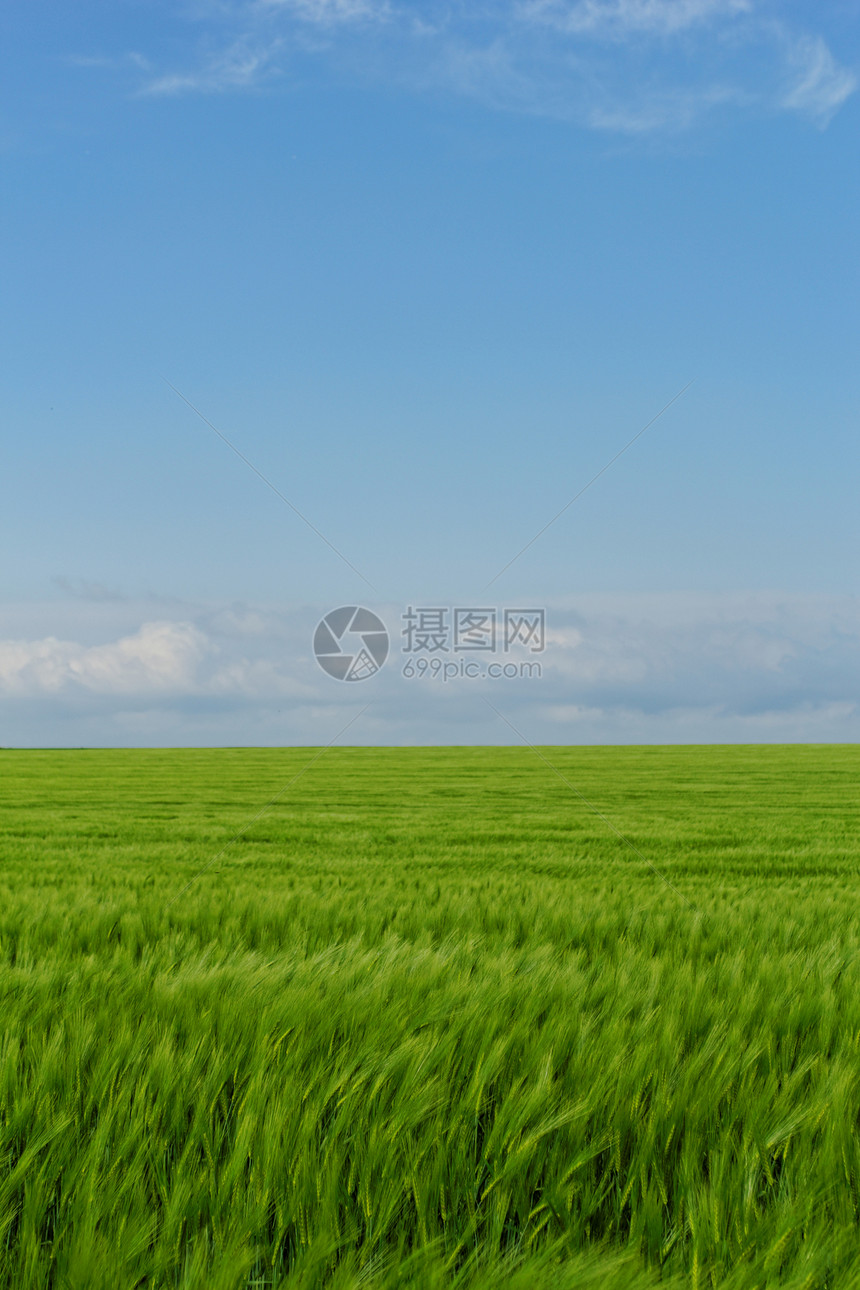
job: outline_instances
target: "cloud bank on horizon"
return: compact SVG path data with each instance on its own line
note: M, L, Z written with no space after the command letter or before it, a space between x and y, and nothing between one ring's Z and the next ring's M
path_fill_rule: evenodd
M313 744L328 741L356 710L370 703L367 718L351 730L351 743L474 743L476 725L487 742L515 742L481 701L488 696L531 743L780 741L784 740L851 741L860 737L860 700L856 684L856 660L860 647L860 603L855 597L749 594L590 596L548 610L543 676L520 680L404 681L397 607L379 608L392 636L392 654L376 678L355 684L334 682L317 667L311 651L312 630L327 607L168 607L94 598L84 616L91 640L25 634L27 623L36 628L34 605L23 607L18 636L0 641L0 693L6 713L4 740L12 744L36 740L63 746L97 743ZM55 628L62 615L53 601L44 613Z
M858 87L858 73L834 52L824 34L781 14L779 6L756 0L492 0L480 5L435 2L407 6L394 0L254 0L250 3L198 7L186 33L188 52L185 62L170 67L136 53L133 62L140 94L157 96L261 90L305 73L310 62L334 64L340 74L373 84L394 84L410 91L455 94L500 110L561 119L591 129L635 135L688 128L718 110L799 114L823 128Z

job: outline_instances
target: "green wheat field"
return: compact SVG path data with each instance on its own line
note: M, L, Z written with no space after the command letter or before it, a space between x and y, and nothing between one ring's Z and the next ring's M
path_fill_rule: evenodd
M0 1284L18 1289L169 1287L241 1290L252 1287L500 1288L860 1287L860 748L848 747L543 748L513 748L0 752Z

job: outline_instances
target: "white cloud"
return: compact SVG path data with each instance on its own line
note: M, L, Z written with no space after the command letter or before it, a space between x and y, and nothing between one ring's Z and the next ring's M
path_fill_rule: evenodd
M576 4L563 0L530 0L521 7L522 15L529 20L543 22L571 35L596 35L620 38L640 34L672 35L698 25L751 12L751 0L577 0Z
M144 71L151 70L151 64L145 56L135 51L131 51L120 57L98 55L69 55L63 60L67 65L84 69L122 70L130 65Z
M538 657L544 670L541 679L425 681L404 679L399 649L402 606L376 606L392 637L392 654L379 675L366 683L348 686L325 677L311 655L314 626L329 606L282 608L242 606L178 609L176 618L147 619L133 631L110 632L105 615L126 622L135 605L71 600L19 611L17 639L0 641L0 692L5 702L0 744L168 743L326 743L352 712L370 702L372 710L356 732L357 741L387 743L510 742L510 730L496 729L482 700L485 694L533 741L636 742L794 739L845 740L860 738L860 700L856 664L860 648L860 599L745 594L741 595L590 596L547 608L547 649ZM53 635L29 636L23 628L27 611L40 626L49 612L57 625ZM78 635L63 630L62 615ZM99 632L96 643L80 641Z
M54 694L79 687L104 695L139 694L184 690L194 685L197 664L209 647L205 636L190 623L161 621L143 624L137 632L109 643L87 647L78 643L49 637L38 640L0 640L0 691L10 695Z
M451 41L445 47L438 66L437 73L449 89L499 109L541 113L548 100L548 87L536 85L533 78L518 67L507 42L500 37L484 45L472 45L459 41Z
M280 73L274 61L282 43L280 39L252 47L245 39L232 43L228 48L209 57L195 70L161 75L147 82L141 93L149 96L168 97L189 93L215 93L251 89L269 77Z
M391 6L384 0L263 0L263 8L284 10L293 14L302 21L324 26L332 26L344 23L348 24L368 20L380 20L391 16Z
M791 51L790 60L796 69L795 81L782 97L781 103L783 107L809 116L825 126L842 104L858 89L858 78L851 70L837 63L823 38L806 36L796 40Z
M689 129L703 115L721 105L742 104L747 100L742 91L732 87L715 85L700 87L694 91L688 90L646 95L632 103L615 103L610 106L596 107L588 113L588 123L592 128L612 133L620 133L634 136Z
M162 97L193 93L247 92L288 71L299 59L305 76L311 59L330 59L357 82L387 78L407 91L443 90L476 99L490 108L566 120L586 128L637 136L691 129L708 114L728 110L800 112L824 126L857 87L857 76L837 60L822 37L768 17L759 0L489 0L476 6L449 0L430 0L419 9L396 0L240 0L199 23L199 52L184 69L149 72L141 93Z
M814 655L843 657L840 631L847 627L850 640L860 645L860 611L855 610L853 625L835 629L833 604L797 598L653 596L627 599L594 597L581 601L579 624L558 626L548 632L547 664L551 671L593 698L596 692L617 694L623 706L652 705L657 694L666 705L695 706L695 698L706 690L718 691L722 703L731 706L741 694L748 695L750 677L763 698L794 690L796 670L802 671Z

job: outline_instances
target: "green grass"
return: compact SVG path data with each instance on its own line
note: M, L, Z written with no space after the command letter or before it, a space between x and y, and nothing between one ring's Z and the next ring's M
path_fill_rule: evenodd
M638 856L531 752L516 749L330 750L185 891L184 885L315 755L310 750L0 752L0 1284L118 1290L134 1286L242 1290L251 1286L464 1288L847 1287L860 1285L860 749L849 747L545 749L546 756L642 853Z

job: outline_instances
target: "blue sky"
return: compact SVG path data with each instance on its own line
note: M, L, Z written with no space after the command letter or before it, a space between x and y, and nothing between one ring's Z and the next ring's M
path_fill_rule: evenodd
M545 605L548 625L542 678L497 684L493 700L534 743L855 739L860 735L858 553L858 124L860 44L855 6L735 0L534 0L400 5L393 0L257 0L253 3L17 3L4 10L0 158L3 169L3 415L0 745L327 743L361 709L350 742L512 742L482 698L489 682L406 682L400 674L399 616L406 605ZM336 605L361 603L381 613L393 636L392 654L378 677L350 686L324 676L310 652L314 623ZM370 588L197 418L166 383L176 386L372 584ZM689 381L694 383L491 587L485 585Z

